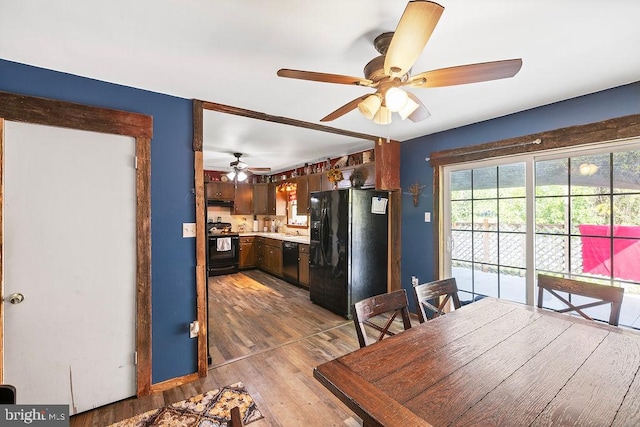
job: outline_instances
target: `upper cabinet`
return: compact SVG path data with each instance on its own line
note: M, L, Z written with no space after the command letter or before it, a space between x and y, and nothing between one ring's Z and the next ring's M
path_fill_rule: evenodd
M253 184L253 213L255 214L266 215L270 214L269 209L270 184L264 183ZM275 191L273 194L273 204L275 207Z
M206 183L206 198L209 200L215 200L230 201L234 200L235 196L235 191L234 184L230 182L214 181Z
M237 184L235 191L234 203L233 210L233 214L238 215L248 215L253 213L253 206L252 202L253 198L253 186L250 184L243 183L245 184Z
M308 176L303 176L295 179L296 185L297 211L299 215L307 214L309 210L309 184Z

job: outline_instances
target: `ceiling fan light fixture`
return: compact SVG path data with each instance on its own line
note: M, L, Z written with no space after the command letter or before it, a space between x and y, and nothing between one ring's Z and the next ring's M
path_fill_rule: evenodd
M404 120L412 114L419 106L420 105L411 99L409 97L407 101L402 109L398 111L398 113L401 117L403 121Z
M393 88L389 88L385 94L385 104L388 109L392 112L398 112L404 108L407 103L408 99L408 95L405 91L395 87L391 87Z
M227 174L226 176L231 180L233 180L235 178L236 174L235 170L233 170L228 173Z
M378 124L385 125L390 124L392 120L392 114L390 110L386 107L385 106L381 106L373 118L373 121Z
M243 181L247 178L247 174L245 172L241 171L240 170L237 174L237 180L239 181Z
M380 97L376 94L372 94L366 98L359 104L358 103L358 108L362 115L366 117L367 119L372 120L377 112L381 106L381 101Z

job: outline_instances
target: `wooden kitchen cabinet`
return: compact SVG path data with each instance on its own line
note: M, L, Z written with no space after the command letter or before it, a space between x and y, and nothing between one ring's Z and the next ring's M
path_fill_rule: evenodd
M327 190L329 190L332 188L330 183L325 173L316 173L318 174L308 175L308 193Z
M237 184L235 191L234 203L233 210L233 214L238 215L248 215L253 213L253 208L252 204L253 196L253 186L250 184Z
M254 268L256 265L256 254L255 237L240 237L239 268L241 269Z
M209 200L213 200L230 201L234 200L235 194L235 185L231 182L213 181L206 184L206 198Z
M308 189L309 193L319 191L321 191L321 178L319 174L308 175Z
M303 215L308 214L309 210L309 182L307 176L298 177L295 181L297 186L296 193L297 205L297 209L298 215Z
M305 244L298 244L299 258L299 283L302 287L309 288L309 245Z
M283 257L282 256L282 241L279 240L266 238L264 245L264 258L264 270L276 276L281 278L282 276Z
M252 196L253 213L256 214L266 215L268 211L268 184L264 183L258 183L253 185L253 198Z
M265 270L265 238L261 237L255 237L255 266L260 269Z

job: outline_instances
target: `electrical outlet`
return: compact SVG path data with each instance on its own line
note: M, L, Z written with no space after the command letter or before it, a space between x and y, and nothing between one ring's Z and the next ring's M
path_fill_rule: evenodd
M188 238L195 237L196 235L196 224L194 223L183 223L182 226L183 233L183 238Z
M195 338L198 336L199 330L199 322L197 321L195 321L191 323L190 324L189 330L190 334L190 338Z
M412 286L418 285L419 283L419 281L417 277L415 276L411 276L411 280Z
M429 212L425 212L424 221L427 222L431 222L431 213Z

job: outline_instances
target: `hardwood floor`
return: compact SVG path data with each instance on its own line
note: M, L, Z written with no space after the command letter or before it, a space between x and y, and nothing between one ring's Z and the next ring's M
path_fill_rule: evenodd
M254 270L248 272L209 278L209 331L212 362L207 377L167 391L139 399L132 398L71 417L70 426L105 426L140 413L188 398L197 394L242 380L265 418L255 422L250 426L358 426L357 418L311 375L315 366L359 348L353 323L310 302L308 292L262 272Z

